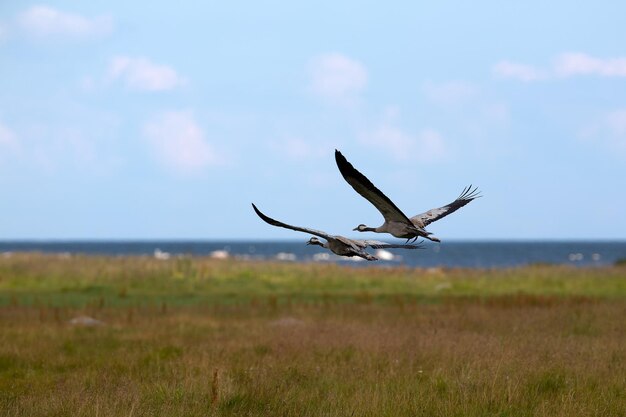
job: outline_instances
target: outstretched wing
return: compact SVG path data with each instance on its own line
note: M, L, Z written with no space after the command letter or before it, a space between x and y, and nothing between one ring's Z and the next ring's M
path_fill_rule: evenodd
M367 246L363 241L346 238L347 237L336 235L338 236L334 236L335 239L348 247L352 247L355 251L359 251L365 249Z
M362 241L365 245L375 249L400 248L405 249L424 249L423 240L418 242L415 244L391 244L384 242L373 240L364 240Z
M458 198L451 203L442 207L432 209L424 213L412 217L411 220L418 223L423 223L419 226L425 227L431 223L452 213L477 198L481 197L477 188L472 189L472 185L464 189Z
M335 237L324 232L308 228L289 225L278 221L269 217L264 214L252 203L253 208L258 216L267 223L271 225L284 228L302 232L318 236L327 240L335 238Z
M366 177L353 167L341 153L340 151L336 150L335 157L338 168L344 179L351 185L354 190L371 203L378 209L386 220L412 224L407 216L385 195L376 187Z

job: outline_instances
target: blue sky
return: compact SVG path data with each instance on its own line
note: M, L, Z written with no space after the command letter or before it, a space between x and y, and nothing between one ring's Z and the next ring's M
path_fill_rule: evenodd
M441 239L626 239L626 25L626 4L606 0L581 5L568 2L485 2L429 4L414 2L312 2L305 4L278 2L112 2L1 2L0 7L0 184L2 192L0 239L275 239L308 239L305 235L270 227L254 215L250 203L281 221L351 236L357 223L380 225L381 215L342 180L332 156L336 147L410 216L449 202L469 183L477 185L485 196L428 228Z

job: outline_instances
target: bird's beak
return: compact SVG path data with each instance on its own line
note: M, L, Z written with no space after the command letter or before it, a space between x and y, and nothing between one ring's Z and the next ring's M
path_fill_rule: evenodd
M358 227L353 228L355 229L351 229L354 231L358 231Z
M307 240L306 245L311 245L311 243L312 242L308 241Z

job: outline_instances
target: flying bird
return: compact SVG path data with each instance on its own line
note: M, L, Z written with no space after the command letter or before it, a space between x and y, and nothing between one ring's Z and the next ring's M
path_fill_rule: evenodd
M427 225L452 213L480 196L477 188L470 186L465 188L456 200L444 206L436 208L409 218L384 194L372 184L370 180L352 166L352 164L336 149L335 158L338 167L343 177L353 189L377 208L384 217L384 223L380 226L375 228L360 224L353 230L361 232L369 231L379 233L388 233L396 237L409 240L423 237L432 241L440 242L439 238L432 236L432 233L425 230Z
M252 203L253 208L258 216L267 223L271 225L315 235L316 237L311 237L307 244L321 246L340 256L352 257L357 256L372 262L379 259L364 250L368 247L375 249L400 248L409 249L417 249L423 247L419 244L415 245L403 244L390 244L383 242L371 240L355 240L336 235L331 235L321 231L303 227L292 226L273 219L264 214ZM327 242L322 242L318 237L323 238Z

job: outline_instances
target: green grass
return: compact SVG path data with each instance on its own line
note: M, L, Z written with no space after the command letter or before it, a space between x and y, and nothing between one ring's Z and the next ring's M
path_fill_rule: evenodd
M150 258L62 257L20 254L0 259L0 409L5 416L117 415L132 416L259 415L311 416L340 415L377 416L626 416L626 270L622 268L577 269L547 265L503 270L372 268L185 259L158 261ZM85 328L68 324L69 319L84 314L105 322L103 326Z
M55 256L18 255L0 260L0 305L14 304L27 305L39 304L80 307L90 303L104 303L110 306L126 306L152 304L185 305L229 304L276 297L278 302L317 302L331 299L335 302L349 302L357 298L380 300L403 298L414 300L437 302L450 297L478 297L509 296L522 294L549 297L588 297L621 298L626 297L626 272L621 268L578 269L564 266L535 266L498 270L379 268L353 268L334 265L262 263L183 258L169 261L160 261L145 257L114 258L102 257L80 257L68 258Z

